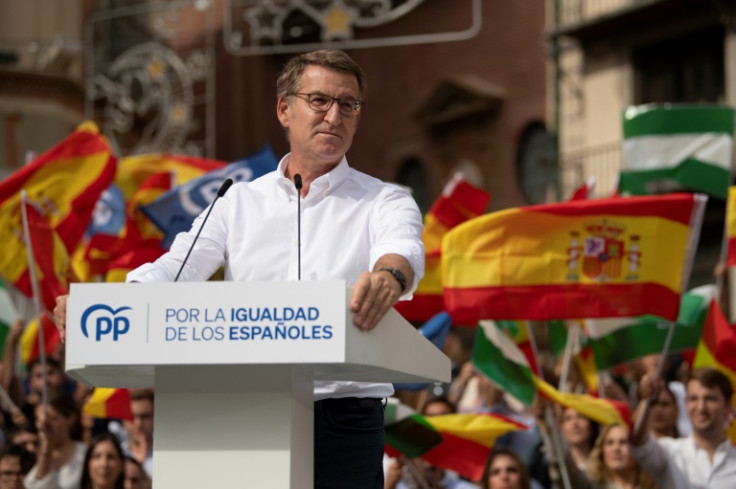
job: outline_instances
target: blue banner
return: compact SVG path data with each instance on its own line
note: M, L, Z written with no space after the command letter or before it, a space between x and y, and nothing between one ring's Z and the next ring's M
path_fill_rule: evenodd
M225 179L230 178L236 183L253 180L276 169L279 161L269 144L259 151L245 158L234 162L221 169L209 172L202 176L188 182L161 195L158 199L147 205L141 207L141 211L160 229L164 232L163 248L169 249L175 237L179 232L188 231L194 220L214 199L220 186Z

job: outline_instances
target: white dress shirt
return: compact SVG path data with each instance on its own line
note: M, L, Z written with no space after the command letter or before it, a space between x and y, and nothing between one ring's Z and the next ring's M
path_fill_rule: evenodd
M308 195L301 201L301 280L345 279L349 288L353 286L362 272L372 270L377 260L387 254L398 254L407 259L415 275L402 298L409 299L424 271L424 249L422 241L422 217L415 202L408 192L398 186L386 183L350 168L345 157L336 168L311 182ZM289 154L281 160L277 170L250 182L236 183L216 204L180 277L180 281L205 281L221 266L225 266L225 279L237 281L275 281L298 280L297 192L292 181L284 176ZM200 225L206 210L195 221L190 232L178 234L169 252L151 264L146 264L128 274L127 281L150 282L173 281ZM331 397L386 397L394 393L391 384L347 382L315 382L315 400Z
M675 438L663 437L656 440L651 436L642 446L632 447L632 453L639 463L657 482L659 487L663 489L671 488L684 489L736 489L736 449L728 439L719 445L713 457L713 464L709 459L707 451L698 445L692 435L684 438Z

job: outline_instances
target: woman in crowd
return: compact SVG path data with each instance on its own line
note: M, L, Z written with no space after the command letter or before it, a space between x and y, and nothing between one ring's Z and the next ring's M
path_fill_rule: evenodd
M51 397L44 413L43 406L39 404L36 408L36 419L40 443L37 455L37 462L25 478L26 489L78 489L80 480L86 448L83 443L77 441L80 432L79 419L79 410L76 403L72 397L64 392Z
M93 438L87 451L85 457L80 486L81 489L124 489L124 456L117 437L110 433L101 433Z
M568 451L565 456L570 467L571 465L582 473L586 475L589 457L598 432L598 425L571 408L564 408L561 415L560 422L561 432L567 443Z
M651 403L649 414L650 429L653 435L658 438L663 437L670 437L675 438L679 437L677 423L679 414L677 402L675 396L665 382L661 391L657 399Z
M592 483L591 489L656 489L656 485L653 479L640 468L636 461L629 453L628 436L628 428L621 425L608 425L602 431L595 444L590 456L589 472Z
M530 489L531 485L531 479L528 471L521 458L512 451L505 449L494 449L488 457L481 482L481 489Z
M144 470L142 465L137 460L130 456L125 456L125 466L124 473L125 477L124 484L124 489L148 489L150 486L150 480Z
M124 489L124 456L118 440L112 433L102 433L93 437L85 456L83 469L81 478L80 489Z

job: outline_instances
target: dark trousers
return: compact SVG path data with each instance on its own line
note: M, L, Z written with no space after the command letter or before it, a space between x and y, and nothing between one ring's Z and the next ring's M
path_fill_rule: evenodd
M384 447L383 420L384 405L380 399L366 398L346 398L342 399L327 399L315 402L314 411L314 489L383 489L383 472L382 463Z

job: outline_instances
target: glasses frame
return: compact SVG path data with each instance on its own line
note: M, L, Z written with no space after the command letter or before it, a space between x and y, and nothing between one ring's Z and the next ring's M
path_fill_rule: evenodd
M292 92L290 95L299 97L304 99L307 103L310 109L316 112L325 113L331 109L335 102L338 102L338 111L342 116L349 117L359 116L364 102L356 99L355 104L349 113L343 111L339 101L344 97L333 97L320 92L305 93L299 92ZM322 109L315 108L312 104L311 98L314 96L319 96L330 100L329 104L326 108Z

